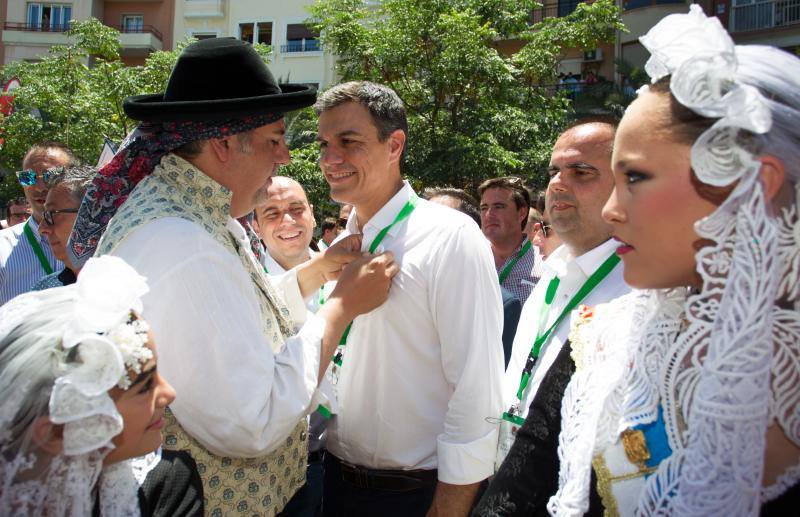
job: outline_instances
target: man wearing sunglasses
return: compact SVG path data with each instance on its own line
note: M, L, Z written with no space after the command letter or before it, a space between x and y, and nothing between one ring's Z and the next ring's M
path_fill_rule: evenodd
M62 167L51 169L45 185L49 188L45 203L42 220L39 227L39 231L42 236L46 237L54 256L65 264L64 268L42 278L35 284L32 290L40 290L75 283L77 274L79 270L70 263L66 250L68 239L74 225L81 202L97 171L94 167L83 165L72 167Z
M66 146L57 142L43 142L30 148L23 159L22 168L16 175L31 208L31 216L26 223L0 231L0 306L19 294L29 291L36 282L44 276L63 269L64 264L54 256L45 236L40 235L39 228L43 217L44 205L48 191L46 180L53 168L73 165L75 160L71 150Z

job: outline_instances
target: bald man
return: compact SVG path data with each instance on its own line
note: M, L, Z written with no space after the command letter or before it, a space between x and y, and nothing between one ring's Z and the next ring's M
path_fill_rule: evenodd
M303 188L297 181L287 177L275 176L267 191L266 203L255 208L256 230L264 243L268 253L262 256L262 263L271 277L280 283L280 275L310 259L313 252L309 247L316 224L311 205ZM309 440L309 454L306 478L306 483L289 502L284 510L284 514L302 517L317 515L321 508L322 490L325 420L319 413L315 412L310 415ZM315 312L319 309L319 296L313 296L305 303L310 311Z
M316 223L312 210L303 187L296 181L287 177L275 176L267 191L267 201L256 208L256 220L258 227L258 232L268 251L265 264L269 274L278 275L310 259L310 245Z

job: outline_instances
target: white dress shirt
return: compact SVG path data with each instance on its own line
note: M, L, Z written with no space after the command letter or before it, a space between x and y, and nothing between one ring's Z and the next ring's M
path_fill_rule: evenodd
M555 321L569 302L586 281L619 246L618 242L610 239L604 243L576 258L572 257L566 246L562 245L552 253L542 265L543 273L534 290L523 306L513 344L511 357L504 378L504 411L517 401L516 397L522 372L539 331L538 323L547 288L554 276L558 276L560 281L555 297L550 307L547 318L542 330L549 328ZM555 361L568 336L571 326L571 314L566 316L554 330L543 346L520 405L521 418L525 418L543 378ZM619 263L579 304L590 306L607 302L630 292L630 287L623 281L623 264Z
M288 339L278 354L273 353L269 340L262 334L261 315L254 286L239 257L227 250L200 226L182 219L170 217L149 222L136 229L115 248L113 254L122 258L148 279L149 291L143 298L145 318L151 326L158 349L158 369L177 391L177 397L170 407L185 430L213 453L223 456L252 457L263 455L280 445L308 411L317 386L320 350L325 321L307 313L295 279L294 289L283 293L295 321L308 319L295 336ZM250 248L246 233L238 222L228 219L228 229L241 246Z
M292 286L297 284L296 274L287 274L287 270L282 266L270 255L269 250L265 248L265 252L261 256L261 261L274 285L276 285L279 290L283 291L292 288ZM306 307L310 312L315 313L320 309L320 291L318 291L305 300ZM309 257L313 257L318 253L313 250L308 248Z
M379 469L438 469L438 480L453 484L471 484L492 475L497 436L496 425L485 421L501 412L501 385L504 362L501 347L502 305L492 254L480 230L468 216L444 206L422 200L407 219L391 228L378 250L392 251L401 270L393 280L386 304L354 320L344 353L344 360L337 385L339 413L329 424L328 449L336 456L354 464ZM367 250L377 233L392 222L413 193L408 183L363 226L363 250ZM341 237L358 232L354 210Z
M24 232L25 223L21 223L0 231L0 305L2 305L17 295L30 291L39 280L48 274L43 268ZM39 227L34 218L30 216L28 223L46 258L52 267L53 272L59 272L64 268L64 264L56 259L46 238L39 233Z

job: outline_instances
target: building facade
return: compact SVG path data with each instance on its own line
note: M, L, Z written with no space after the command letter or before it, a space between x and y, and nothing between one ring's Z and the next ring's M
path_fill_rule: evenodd
M323 50L318 34L304 23L310 16L307 10L314 0L279 1L275 0L176 0L174 33L176 41L191 36L199 39L213 37L233 37L254 43L262 43L270 46L269 66L274 76L281 82L308 83L324 89L339 80L335 73L335 58Z
M68 29L70 20L84 20L93 17L120 31L122 60L129 64L141 64L152 51L173 48L172 31L175 0L141 0L137 1L115 0L60 0L46 1L6 0L0 9L0 17L2 21L2 45L0 49L1 65L18 60L35 60L47 53L51 45L68 43L64 31Z

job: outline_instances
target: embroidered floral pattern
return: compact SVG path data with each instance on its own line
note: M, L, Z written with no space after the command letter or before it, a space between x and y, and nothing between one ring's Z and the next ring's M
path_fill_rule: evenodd
M286 336L291 334L290 313L278 296L247 245L240 244L227 228L229 215L231 192L176 155L167 154L151 175L142 180L110 222L98 245L98 253L110 253L123 238L136 228L153 220L165 217L179 217L199 225L232 254L239 256L253 283L261 312L262 331L276 352L282 348ZM183 430L170 412L164 432L166 449L187 450L197 463L204 487L205 509L207 515L273 515L281 511L284 505L304 482L307 457L307 422L301 419L282 447L260 458L224 458L212 454Z

